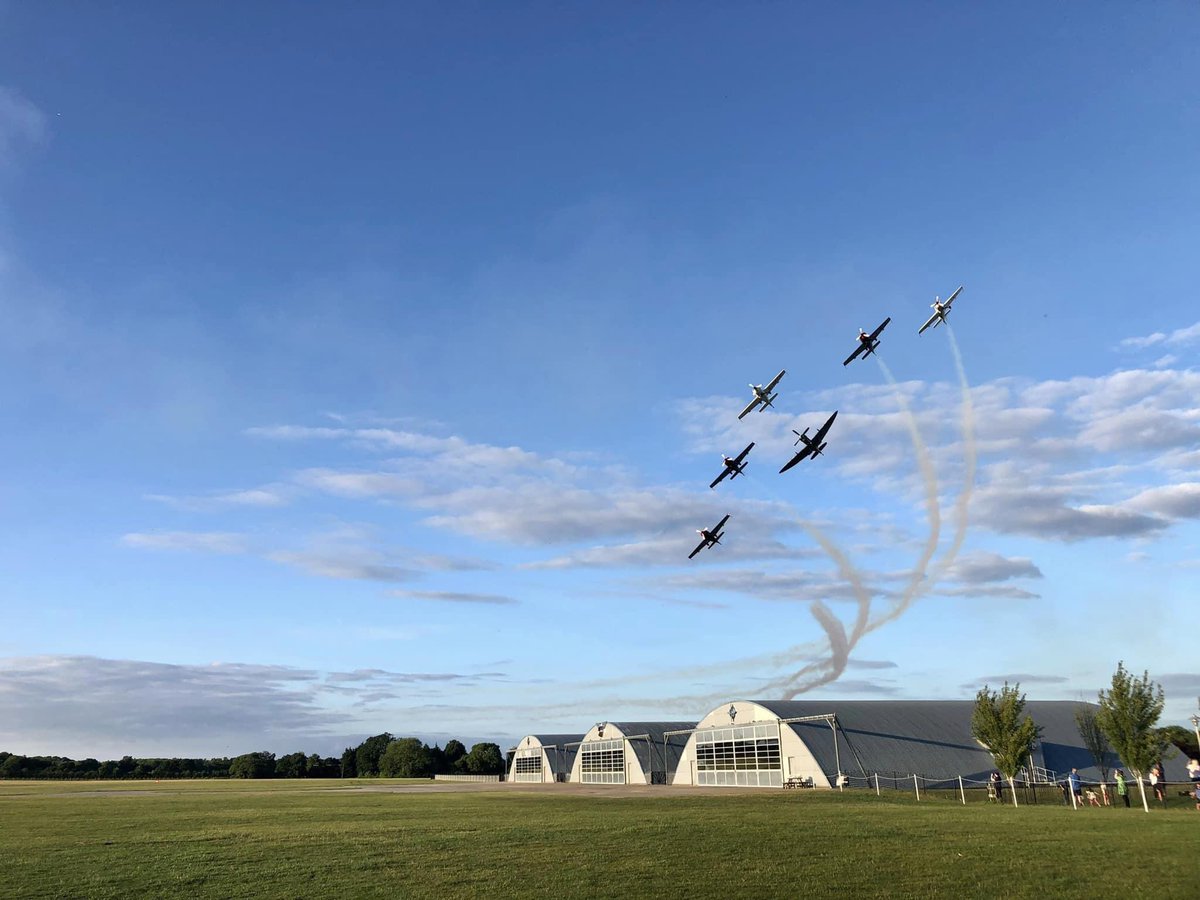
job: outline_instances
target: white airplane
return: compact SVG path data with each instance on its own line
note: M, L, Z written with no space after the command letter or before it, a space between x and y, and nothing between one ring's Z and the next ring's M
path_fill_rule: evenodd
M946 322L949 311L952 303L964 287L960 285L946 301L942 302L939 298L935 297L935 301L931 306L934 310L933 314L919 329L918 334L922 334L926 330L932 326L935 327L939 324Z
M722 528L730 517L727 513L712 529L701 529L696 532L701 535L701 541L694 550L690 553L688 558L692 559L702 550L720 543L720 539L723 535Z
M724 469L716 479L710 484L710 488L715 488L715 486L728 476L734 478L743 473L746 465L745 459L748 454L755 444L752 441L745 449L734 458L722 454Z
M743 418L761 404L763 410L772 405L772 401L778 396L771 392L785 375L786 371L782 369L767 386L759 385L749 385L754 393L754 399L738 414L738 420Z

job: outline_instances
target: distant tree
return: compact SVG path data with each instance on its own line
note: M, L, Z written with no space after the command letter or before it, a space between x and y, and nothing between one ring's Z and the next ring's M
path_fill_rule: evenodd
M455 770L459 761L463 759L467 753L466 747L461 742L456 739L452 739L447 742L442 752L445 766L445 771L450 772Z
M275 754L267 752L254 752L241 755L233 759L230 765L229 774L231 778L272 778L275 772Z
M275 776L285 778L304 778L307 771L307 757L302 751L281 756L275 763Z
M355 749L351 748L346 748L341 756L340 765L340 777L345 778L356 777L357 773L357 754Z
M1111 752L1111 748L1100 725L1095 709L1089 705L1081 704L1075 710L1075 720L1081 740L1091 756L1100 772L1102 781L1108 782L1108 756Z
M356 750L356 769L358 777L369 776L375 776L380 774L379 763L384 752L392 740L392 735L387 732L367 738Z
M402 777L407 778L428 777L432 772L432 755L429 748L416 738L401 738L390 742L380 761L380 773L387 777Z
M464 759L464 768L470 774L493 775L502 774L504 770L504 758L497 743L482 742L474 745Z
M1162 737L1186 756L1195 759L1200 758L1200 746L1198 746L1194 730L1177 725L1170 725L1159 729Z
M1165 701L1163 689L1149 679L1147 671L1139 681L1124 669L1122 660L1113 676L1110 691L1099 691L1099 706L1098 721L1110 744L1137 779L1145 811L1149 812L1143 780L1144 774L1163 757L1167 744L1160 730L1155 727L1162 712Z
M1008 779L1014 805L1018 805L1014 780L1018 771L1031 757L1033 745L1041 731L1030 716L1024 715L1025 695L1019 692L1019 683L1010 687L1006 681L1000 692L993 692L985 685L977 694L971 722L972 735L990 751L998 771Z
M9 755L0 766L0 778L16 778L23 777L25 773L25 765L26 757L19 755Z

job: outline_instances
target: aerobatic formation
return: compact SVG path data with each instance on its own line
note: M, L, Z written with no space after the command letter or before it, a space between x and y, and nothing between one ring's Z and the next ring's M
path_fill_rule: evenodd
M836 409L810 439L808 426L802 432L792 431L797 436L795 446L804 445L778 472L783 474L806 458L819 456L827 445L825 439L838 414ZM740 420L756 409L765 411L779 395L773 392L787 372L782 369L767 385L749 384L754 398L736 417ZM857 338L858 345L842 364L846 366L860 356L864 358L876 352L880 343L880 336L892 319L888 316L871 334L860 328ZM731 480L745 471L747 455L755 445L752 441L736 457L722 456L724 467L720 474L711 482L710 488L714 488L728 476ZM937 297L931 306L934 312L918 331L918 336L930 328L946 322L952 304L964 288L960 285L944 302ZM727 513L712 529L698 529L701 541L689 555L690 560L703 550L720 543L724 527L730 517Z

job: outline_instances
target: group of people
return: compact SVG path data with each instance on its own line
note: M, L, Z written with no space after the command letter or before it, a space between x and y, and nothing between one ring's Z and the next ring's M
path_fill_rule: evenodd
M1084 789L1082 781L1076 768L1072 768L1065 783L1061 785L1064 803L1073 802L1074 808L1080 808L1086 804L1096 806L1110 806L1107 782L1100 782L1099 793L1090 788ZM1167 792L1167 784L1160 764L1156 764L1148 771L1147 780L1155 800L1165 807ZM1187 768L1192 788L1192 797L1195 801L1197 810L1200 810L1200 761L1193 759L1188 762ZM1129 787L1122 769L1118 768L1114 772L1115 792L1126 808L1130 808Z

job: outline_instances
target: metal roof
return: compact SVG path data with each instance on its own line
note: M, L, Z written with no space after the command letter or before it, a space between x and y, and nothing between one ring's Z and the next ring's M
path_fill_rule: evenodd
M663 773L667 784L675 771L688 742L688 734L665 735L674 731L687 732L696 727L696 721L684 722L675 721L661 722L620 722L612 721L604 724L617 728L626 739L637 756L644 772L652 778L652 773ZM610 739L607 727L606 736L597 740Z
M825 773L835 775L839 756L842 771L855 776L864 772L918 774L934 779L969 778L983 780L996 766L990 755L971 735L971 717L975 701L930 701L896 700L879 701L801 700L795 701L749 700L783 719L830 714L837 715L839 743L835 754L834 733L826 722L799 722L787 724L806 744ZM1084 780L1099 780L1101 774L1089 752L1083 747L1074 718L1079 706L1099 707L1075 701L1026 701L1025 710L1043 730L1035 751L1034 763L1062 775L1077 767ZM1184 781L1184 759L1165 760L1166 775L1169 781ZM1112 754L1109 769L1120 766L1119 760Z

